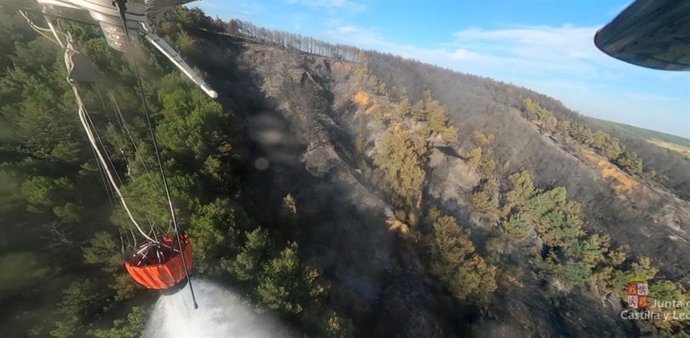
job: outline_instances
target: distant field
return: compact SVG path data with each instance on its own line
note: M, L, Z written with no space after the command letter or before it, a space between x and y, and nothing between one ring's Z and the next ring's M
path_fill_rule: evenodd
M649 142L663 148L670 149L670 150L678 152L687 156L690 156L690 147L685 147L677 144L661 141L656 139L652 139L650 140L646 140Z
M614 122L599 119L591 118L593 122L616 130L620 132L629 134L644 138L650 141L662 141L660 142L651 142L663 147L682 152L685 152L668 145L661 145L664 143L680 146L686 149L690 148L690 139L656 131L651 130Z

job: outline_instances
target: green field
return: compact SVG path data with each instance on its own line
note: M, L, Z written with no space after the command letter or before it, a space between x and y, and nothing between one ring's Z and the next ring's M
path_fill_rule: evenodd
M615 122L593 118L589 118L593 123L598 124L605 128L612 129L621 133L633 136L644 138L650 140L658 140L678 145L684 147L690 147L690 139L665 133L637 127Z

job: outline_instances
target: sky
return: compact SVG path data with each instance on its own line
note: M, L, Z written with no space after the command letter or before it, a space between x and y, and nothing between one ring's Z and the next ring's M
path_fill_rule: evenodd
M190 4L204 10L207 15L225 20L238 18L264 27L306 35L326 41L396 54L462 72L483 76L529 88L561 100L568 107L585 115L656 130L690 138L690 72L668 72L637 67L606 56L593 45L594 33L626 7L631 0L441 0L435 1L385 0L204 0Z

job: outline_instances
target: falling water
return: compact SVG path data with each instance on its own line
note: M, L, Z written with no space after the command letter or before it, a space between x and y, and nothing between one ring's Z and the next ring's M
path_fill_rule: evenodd
M144 334L145 337L268 337L284 337L289 335L278 326L276 322L263 316L259 316L246 306L238 296L208 281L193 279L195 295L200 308L194 309L188 285L172 295L162 295L155 305Z

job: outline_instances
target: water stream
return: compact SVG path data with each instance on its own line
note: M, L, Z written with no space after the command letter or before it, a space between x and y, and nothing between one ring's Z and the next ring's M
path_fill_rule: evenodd
M188 285L172 295L162 295L157 302L145 329L144 337L160 338L167 337L279 337L288 336L287 332L281 328L276 321L256 314L243 302L241 298L230 291L205 280L193 279L194 289L199 306L198 310L194 308Z

